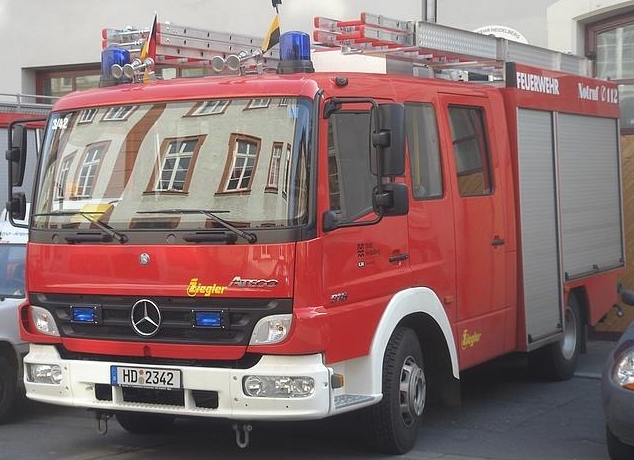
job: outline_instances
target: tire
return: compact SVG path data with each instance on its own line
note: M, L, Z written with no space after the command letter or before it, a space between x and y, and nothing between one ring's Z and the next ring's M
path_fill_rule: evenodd
M564 312L564 337L559 341L548 345L541 349L532 352L529 357L531 367L540 377L554 381L560 381L569 380L573 376L577 366L582 345L583 337L583 332L580 309L578 301L573 292L569 296L569 300Z
M418 338L412 329L397 326L390 339L384 356L382 385L383 393L383 398L378 404L370 408L372 434L378 451L389 454L403 454L412 449L415 443L426 400L426 381L423 365L423 357Z
M614 435L611 431L607 425L606 427L606 440L608 452L611 460L630 460L634 458L634 446L629 445L624 443Z
M171 426L175 419L175 417L169 415L137 412L117 412L116 417L119 424L127 431L134 434L148 434L165 431Z
M6 422L12 414L12 410L16 401L17 395L16 387L17 381L17 372L14 365L5 356L0 356L0 423Z

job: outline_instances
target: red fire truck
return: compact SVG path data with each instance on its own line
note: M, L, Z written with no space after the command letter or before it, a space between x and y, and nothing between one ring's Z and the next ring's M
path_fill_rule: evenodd
M532 366L551 379L570 379L585 342L585 331L619 301L617 278L624 264L620 171L618 91L614 83L590 78L586 59L430 23L399 21L363 13L359 21L316 20L315 40L344 50L311 52L309 35L292 31L280 36L280 57L261 52L253 39L162 23L147 34L157 47L154 56L136 54L132 30L106 31L104 78L120 84L65 96L55 104L47 123L29 226L27 303L19 312L21 335L31 346L25 361L27 396L37 401L94 409L101 432L112 414L131 433L162 429L179 415L233 419L238 445L247 445L252 421L318 419L361 409L380 450L400 454L412 449L427 401L457 402L460 371L511 352L528 352ZM154 78L154 64L190 66L199 60L219 76L163 80ZM10 145L10 183L19 184L25 141ZM8 208L16 219L22 215L24 198L14 192Z

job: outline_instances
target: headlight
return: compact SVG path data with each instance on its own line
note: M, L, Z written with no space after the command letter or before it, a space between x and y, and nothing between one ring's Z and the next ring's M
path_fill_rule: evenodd
M38 331L44 334L54 336L60 336L60 334L52 314L50 312L43 308L35 306L30 306L30 311L33 322Z
M616 383L625 388L632 390L634 390L634 349L629 349L628 351L621 355L621 358L617 362L613 374L614 379Z
M273 315L265 317L259 320L255 327L250 340L250 345L256 345L273 344L278 343L285 339L289 332L292 320L292 314L285 314L283 315Z
M60 384L62 380L62 372L60 366L56 365L38 364L27 364L27 377L28 381L36 383L53 384Z
M291 376L273 376L251 375L243 378L243 391L247 396L254 397L289 398L297 398L308 397L314 393L315 383L313 377Z

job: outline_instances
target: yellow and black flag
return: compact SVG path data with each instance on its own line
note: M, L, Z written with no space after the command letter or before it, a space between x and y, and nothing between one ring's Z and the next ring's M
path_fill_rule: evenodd
M279 16L277 13L274 18L264 39L262 46L262 50L264 53L268 51L272 48L279 43L280 37L280 33Z

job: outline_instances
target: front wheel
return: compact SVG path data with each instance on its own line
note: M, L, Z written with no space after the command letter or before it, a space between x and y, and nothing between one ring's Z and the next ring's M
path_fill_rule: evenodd
M404 454L413 448L422 416L426 401L426 379L423 366L423 356L417 335L411 329L403 327L397 327L393 333L388 343L383 362L383 397L381 402L371 408L371 423L375 441L379 451L390 454Z
M175 418L169 415L135 412L117 412L116 415L117 420L122 427L128 432L136 434L146 434L164 431L171 426Z
M542 377L550 380L559 381L571 379L576 369L582 344L583 332L580 309L577 298L574 293L570 293L568 304L564 311L564 337L559 341L531 353L529 357L531 367Z

